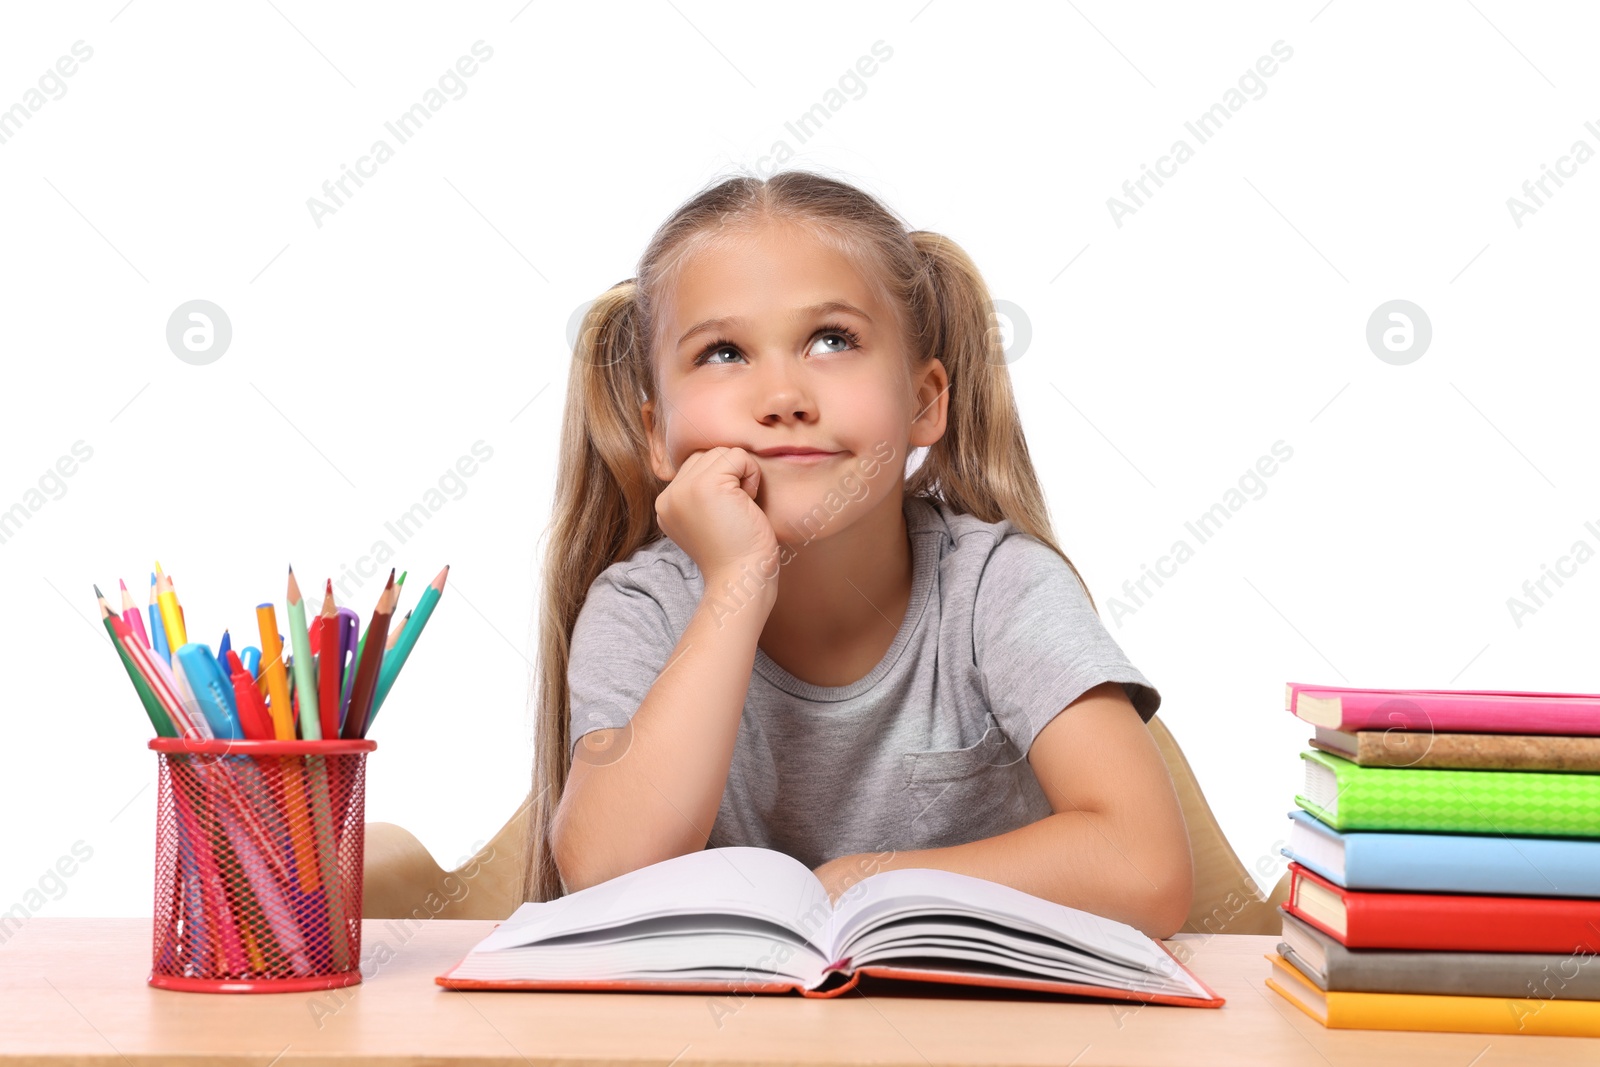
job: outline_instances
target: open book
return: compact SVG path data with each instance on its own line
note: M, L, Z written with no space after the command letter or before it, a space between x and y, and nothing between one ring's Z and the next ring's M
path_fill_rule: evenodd
M812 997L835 997L854 987L861 975L1021 989L1199 1007L1220 1007L1225 1001L1187 970L1163 944L1127 924L1061 905L988 880L934 869L887 869L846 888L836 906L809 867L780 851L750 847L710 848L653 864L546 903L526 902L435 982L450 989L541 989L800 993Z

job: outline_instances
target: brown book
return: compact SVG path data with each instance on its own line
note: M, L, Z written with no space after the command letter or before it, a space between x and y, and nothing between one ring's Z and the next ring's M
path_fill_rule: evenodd
M1600 737L1547 735L1471 733L1431 733L1426 731L1386 730L1339 731L1319 726L1309 745L1364 766L1387 767L1479 769L1564 772L1600 772Z

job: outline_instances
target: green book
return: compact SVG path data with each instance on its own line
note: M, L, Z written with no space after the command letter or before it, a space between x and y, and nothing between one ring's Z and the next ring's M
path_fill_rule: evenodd
M1338 832L1362 830L1483 834L1600 837L1600 774L1555 772L1372 767L1361 765L1323 751L1307 750L1300 753L1305 769L1305 792L1294 797L1295 804Z

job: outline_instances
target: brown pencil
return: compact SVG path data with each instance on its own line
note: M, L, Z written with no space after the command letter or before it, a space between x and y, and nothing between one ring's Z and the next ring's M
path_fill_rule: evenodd
M352 687L341 736L346 739L358 739L364 736L369 711L386 645L387 634L397 596L393 568L369 623Z

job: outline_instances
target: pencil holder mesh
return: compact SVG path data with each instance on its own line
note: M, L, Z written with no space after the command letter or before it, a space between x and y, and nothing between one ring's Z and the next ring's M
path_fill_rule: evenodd
M365 758L377 745L371 740L266 741L157 738L148 742L159 758L151 986L197 992L295 992L359 983L363 875Z

